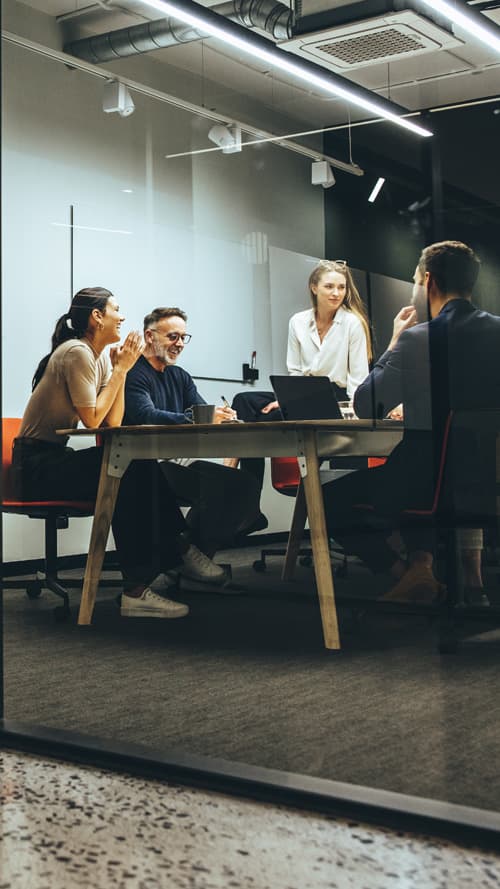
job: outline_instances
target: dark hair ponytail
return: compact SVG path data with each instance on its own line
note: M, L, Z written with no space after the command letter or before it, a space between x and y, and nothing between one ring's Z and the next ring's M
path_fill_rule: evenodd
M87 331L91 312L95 309L105 312L108 299L114 295L108 290L101 287L83 288L75 294L68 312L62 315L57 322L51 340L51 350L39 363L32 380L32 390L34 390L42 378L50 358L58 346L70 339L83 337Z

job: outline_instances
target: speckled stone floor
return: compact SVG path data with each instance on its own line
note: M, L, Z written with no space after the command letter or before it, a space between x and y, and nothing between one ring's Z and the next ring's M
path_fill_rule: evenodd
M500 857L474 849L464 849L443 841L367 827L355 823L115 773L6 751L0 753L0 889L71 889L76 886L97 889L241 889L417 889L498 889L500 878Z

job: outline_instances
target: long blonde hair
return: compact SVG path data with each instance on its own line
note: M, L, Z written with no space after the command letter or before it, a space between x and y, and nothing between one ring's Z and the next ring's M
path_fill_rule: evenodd
M346 280L346 295L342 304L344 308L357 316L361 323L365 333L368 359L369 363L373 359L372 341L371 332L368 317L365 306L356 287L350 270L347 263L337 261L323 260L313 269L308 282L313 308L316 315L317 309L317 297L313 290L319 283L324 274L330 272L336 272L344 276Z

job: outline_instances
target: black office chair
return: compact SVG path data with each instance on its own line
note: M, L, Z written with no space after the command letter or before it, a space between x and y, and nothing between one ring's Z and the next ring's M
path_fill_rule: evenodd
M273 488L278 492L286 496L296 497L300 481L300 472L297 457L271 457L271 479ZM260 558L253 562L253 569L257 572L262 573L266 571L267 565L266 561L269 556L286 556L286 548L262 548ZM331 544L330 549L331 555L340 559L340 564L336 564L335 571L336 576L342 577L346 576L348 569L347 558L344 552ZM305 547L298 550L299 564L309 568L313 563L311 547ZM331 477L335 477L335 470L327 470Z

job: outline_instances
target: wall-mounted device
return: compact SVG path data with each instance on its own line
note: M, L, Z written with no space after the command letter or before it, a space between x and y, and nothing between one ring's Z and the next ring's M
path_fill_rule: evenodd
M244 382L255 382L259 377L259 372L256 366L256 351L252 351L251 360L250 364L246 363L242 364L242 378Z

